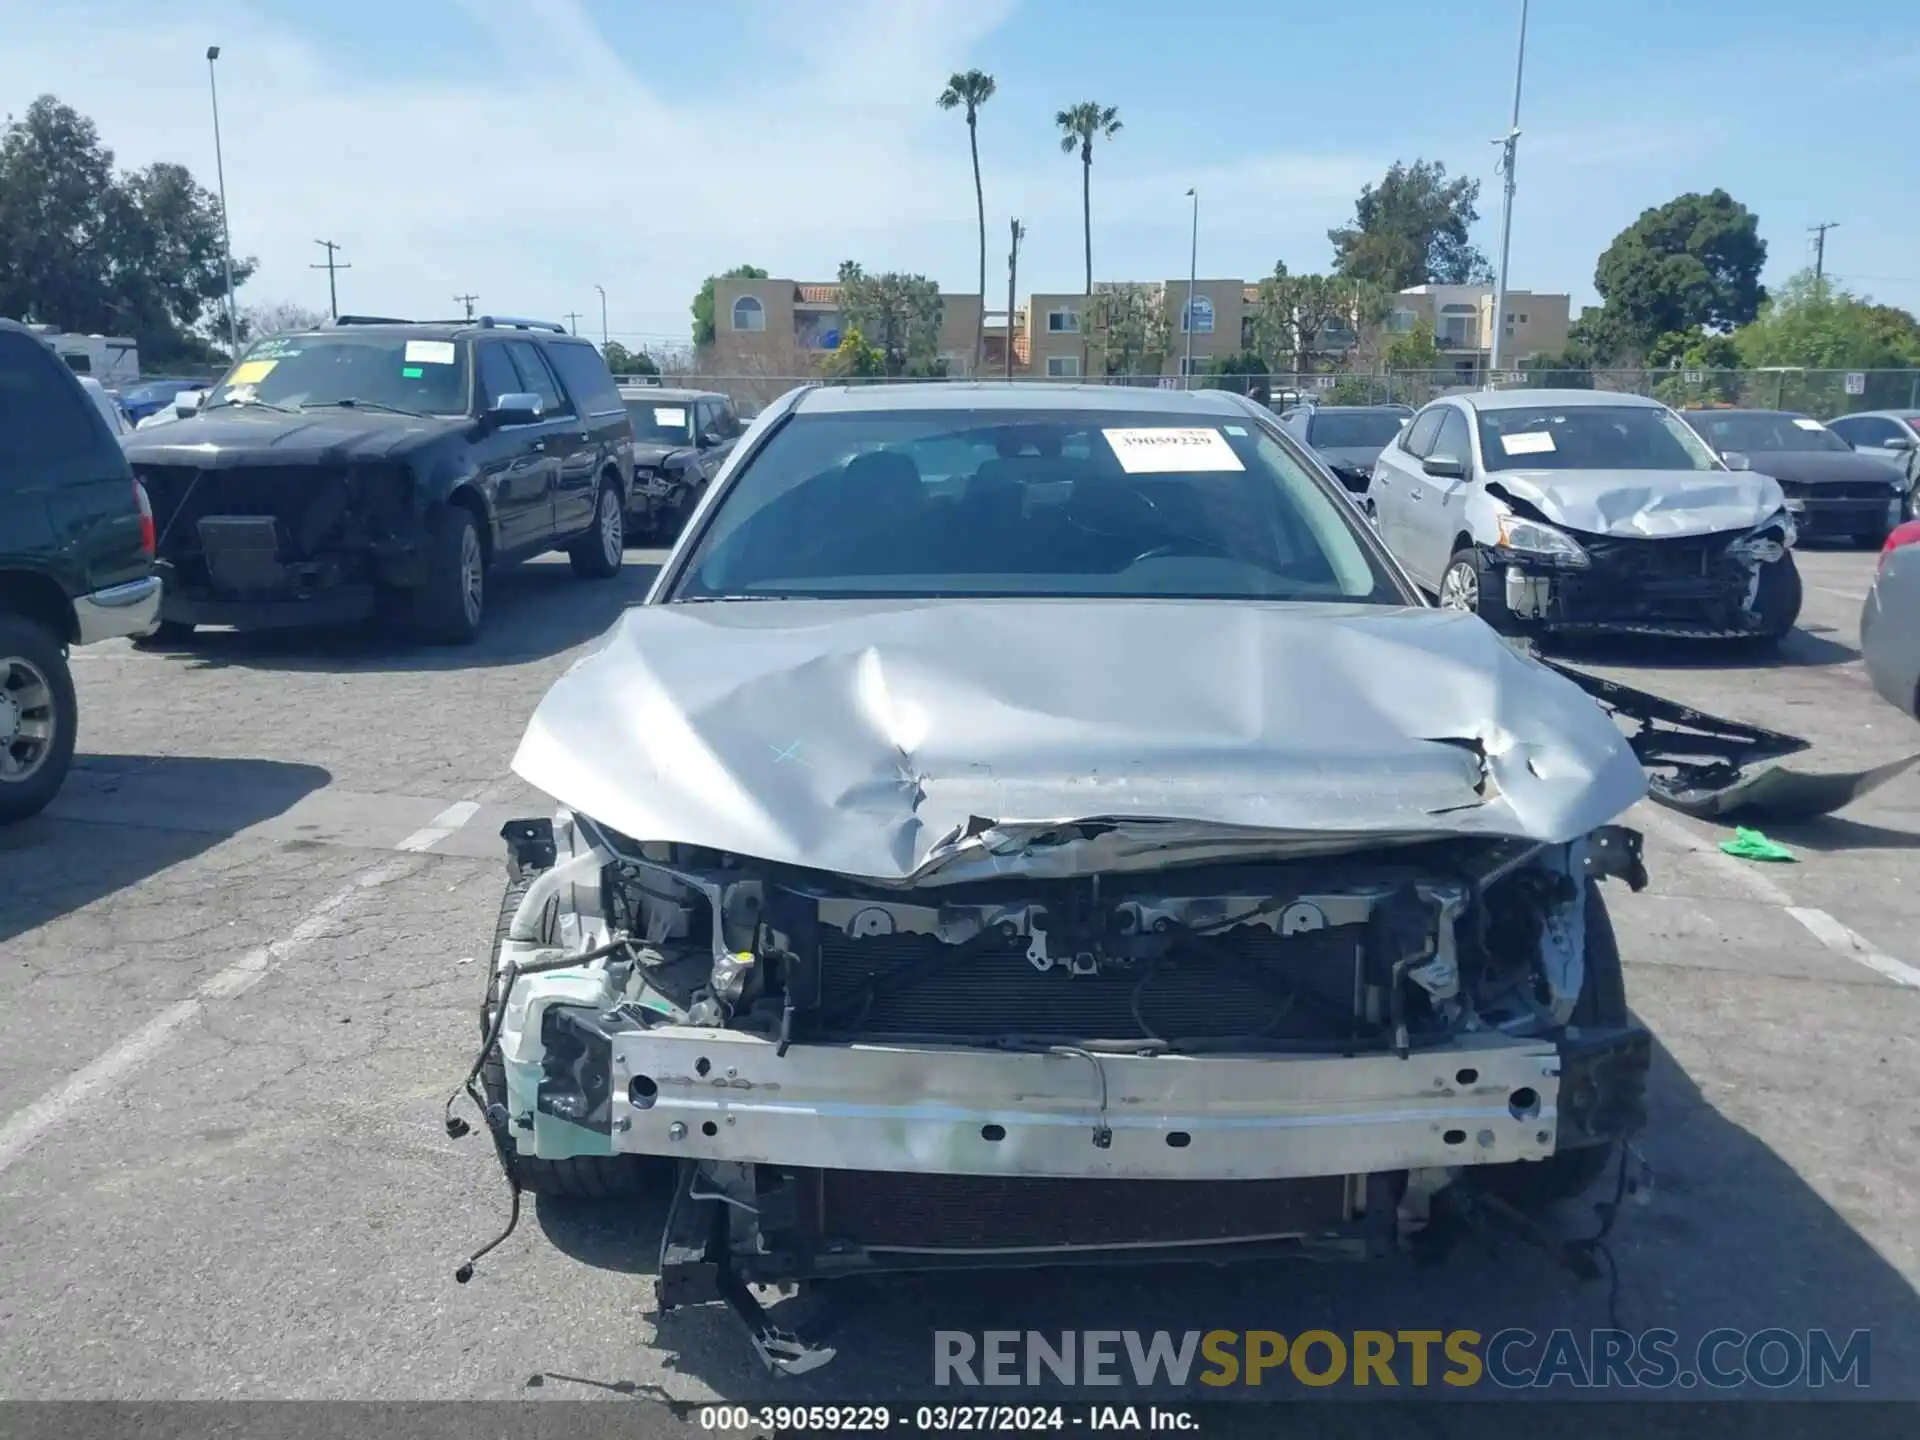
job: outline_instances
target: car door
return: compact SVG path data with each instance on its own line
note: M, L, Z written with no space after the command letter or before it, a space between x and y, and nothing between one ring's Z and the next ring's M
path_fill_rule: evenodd
M1452 554L1456 537L1466 529L1464 515L1467 497L1477 482L1469 412L1459 404L1445 404L1437 435L1422 461L1420 481L1410 493L1410 542L1405 564L1421 583L1436 589ZM1426 463L1444 458L1459 460L1463 472L1459 477L1433 475L1424 471Z
M563 522L569 515L578 516L575 470L585 476L584 513L590 524L600 481L610 468L625 480L629 473L633 432L630 416L604 360L589 342L558 338L543 344L543 352L569 395L575 414L579 416L591 455L589 464L568 470L564 465L559 493ZM620 499L624 505L626 497L623 488Z
M483 484L495 517L497 550L503 553L524 550L548 537L552 528L553 463L547 454L540 422L493 427L492 422L476 448ZM503 340L485 339L475 342L482 414L488 412L505 394L526 393L528 387Z
M1902 465L1907 458L1904 451L1897 451L1888 445L1888 441L1897 441L1904 433L1896 421L1884 416L1863 415L1839 418L1827 427L1859 452Z
M1419 463L1437 435L1443 416L1441 406L1435 405L1421 412L1377 458L1367 496L1377 527L1389 550L1406 564L1411 522L1407 510L1424 476Z
M552 499L545 533L532 538L551 540L574 536L591 525L597 471L590 432L543 355L541 346L528 339L509 340L506 345L527 390L541 397L542 414L538 429Z

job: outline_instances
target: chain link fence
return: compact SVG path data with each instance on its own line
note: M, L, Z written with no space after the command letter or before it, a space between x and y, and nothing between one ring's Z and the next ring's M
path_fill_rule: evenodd
M1772 368L1749 370L1532 370L1503 372L1494 376L1495 388L1575 388L1652 397L1677 407L1720 407L1788 410L1824 419L1861 410L1898 409L1920 411L1920 369L1846 370ZM1279 410L1310 400L1318 404L1420 406L1439 396L1484 388L1484 380L1449 370L1322 374L1206 375L1184 380L1176 376L1050 377L1015 375L1013 383L1038 386L1088 383L1151 388L1225 388L1252 394ZM741 412L750 415L793 388L821 384L939 384L1001 380L1005 377L987 372L975 377L829 378L818 375L728 375L685 373L660 376L660 385L726 394Z

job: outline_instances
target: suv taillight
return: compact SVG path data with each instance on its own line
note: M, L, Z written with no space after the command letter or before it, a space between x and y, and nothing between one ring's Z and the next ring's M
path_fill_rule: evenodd
M147 558L155 558L157 551L157 541L154 515L148 494L139 480L135 479L132 483L140 520L141 547Z

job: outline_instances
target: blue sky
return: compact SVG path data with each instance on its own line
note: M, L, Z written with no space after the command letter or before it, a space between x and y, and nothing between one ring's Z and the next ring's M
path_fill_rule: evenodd
M1095 277L1144 280L1185 274L1191 184L1201 191L1199 270L1212 277L1327 266L1326 229L1348 218L1357 189L1396 159L1429 158L1483 180L1481 244L1496 250L1499 198L1490 141L1507 123L1519 0L1355 0L1323 7L1123 0L333 0L317 5L223 2L194 10L67 0L0 0L0 111L15 113L48 90L94 117L124 164L177 159L214 181L204 47L218 42L224 150L235 248L262 261L242 301L326 303L319 237L343 244L342 306L391 313L448 313L455 292L478 292L482 309L557 316L573 310L597 334L601 284L616 339L685 337L689 296L704 274L744 260L797 279L829 279L841 258L928 273L949 289L974 289L975 223L964 123L931 104L949 71L977 67L997 75L1000 92L982 115L991 294L1004 294L1007 217L1026 221L1020 290L1078 288L1081 273L1078 163L1059 153L1051 116L1078 99L1118 105L1126 128L1097 152L1093 176ZM1882 300L1920 310L1920 189L1912 181L1913 136L1920 133L1920 18L1896 0L1815 6L1781 0L1534 0L1512 252L1514 285L1591 300L1595 257L1641 210L1686 190L1724 187L1759 214L1773 283L1808 262L1808 225L1833 220L1827 268Z

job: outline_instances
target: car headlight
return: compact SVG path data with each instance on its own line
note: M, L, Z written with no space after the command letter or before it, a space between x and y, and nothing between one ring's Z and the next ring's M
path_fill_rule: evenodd
M1797 542L1797 530L1793 517L1794 501L1789 500L1765 521L1730 545L1728 550L1748 555L1764 562L1776 561Z
M1584 567L1591 563L1588 554L1570 535L1550 525L1509 513L1501 516L1498 522L1498 548L1554 560L1567 565Z

